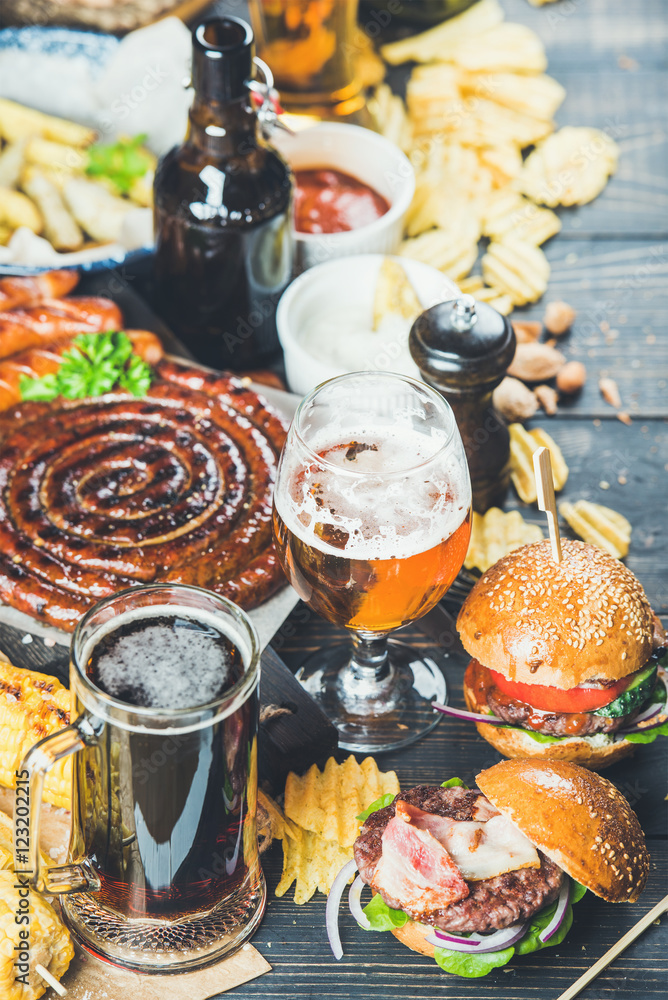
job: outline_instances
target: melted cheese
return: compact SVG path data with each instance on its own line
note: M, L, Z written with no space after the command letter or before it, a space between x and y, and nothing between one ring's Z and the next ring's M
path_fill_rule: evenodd
M472 881L488 879L507 872L529 867L540 868L540 861L536 849L520 830L515 827L510 820L497 812L485 821L460 821L428 813L399 800L396 806L396 815L405 822L421 830L427 830L446 850L465 879Z

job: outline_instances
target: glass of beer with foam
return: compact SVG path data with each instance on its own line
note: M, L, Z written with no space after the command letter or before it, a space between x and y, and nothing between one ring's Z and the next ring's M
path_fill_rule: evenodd
M302 668L297 677L337 727L341 747L361 751L387 750L412 743L437 723L430 702L446 698L445 679L437 661L388 636L394 631L421 618L442 598L461 569L470 537L471 485L463 446L450 405L431 387L407 377L383 372L361 372L340 376L321 385L304 399L295 415L279 464L274 501L274 534L281 564L301 599L326 619L349 630L353 642L319 651Z
M256 824L259 643L252 623L237 605L209 591L176 583L134 587L103 599L82 618L73 637L70 675L72 698L71 724L32 747L21 766L30 783L30 849L18 866L35 888L60 896L64 920L83 948L114 964L149 973L185 972L201 968L239 949L259 925L265 908L266 888L259 860ZM72 757L72 827L67 864L45 868L38 851L41 791L46 771Z

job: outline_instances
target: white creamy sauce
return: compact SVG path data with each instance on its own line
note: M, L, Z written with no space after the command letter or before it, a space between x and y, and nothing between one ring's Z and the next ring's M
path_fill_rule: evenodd
M395 314L386 314L377 331L372 330L371 316L362 315L357 304L342 305L330 316L320 316L305 324L300 336L301 345L315 358L345 371L376 370L388 371L419 378L419 372L411 357L408 344L411 321Z

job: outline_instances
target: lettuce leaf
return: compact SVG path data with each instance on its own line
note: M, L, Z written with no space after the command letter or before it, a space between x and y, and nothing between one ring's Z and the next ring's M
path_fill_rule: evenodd
M660 726L654 728L643 732L629 733L624 734L624 739L632 743L645 744L653 742L659 736L668 736L668 721Z
M468 787L459 777L454 777L446 781L441 784L441 787L445 788L458 787L463 787L464 789L468 789Z
M379 931L383 932L388 931L404 926L410 918L404 911L392 909L385 903L380 894L376 894L368 904L363 909L364 914L366 915L371 925L367 930Z
M479 978L488 974L494 969L506 965L512 958L515 953L515 948L511 947L498 951L475 955L438 948L435 949L434 958L439 967L445 971L466 978Z
M386 793L373 802L362 812L355 817L361 822L365 822L371 814L389 805L394 801L395 795L391 793Z

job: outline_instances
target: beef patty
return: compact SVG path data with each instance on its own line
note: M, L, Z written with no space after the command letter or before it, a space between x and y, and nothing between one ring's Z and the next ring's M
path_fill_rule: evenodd
M556 899L565 876L560 868L539 851L540 868L526 868L478 881L468 881L469 897L427 914L416 914L414 919L454 933L484 932L504 928L529 919L538 911ZM395 813L395 801L402 800L430 813L463 821L476 820L475 807L478 799L484 798L481 792L457 787L446 789L436 786L419 785L398 795L392 804L372 814L364 824L354 846L354 855L362 881L370 884L382 852L382 834ZM384 902L393 909L402 909L399 903L381 891Z
M550 712L537 709L508 695L497 687L488 668L473 659L468 666L465 676L465 683L476 691L476 698L480 704L486 703L495 715L512 725L523 727L530 731L557 737L569 737L593 735L597 733L613 733L633 720L640 711L642 705L626 715L612 718L591 713L566 713Z

